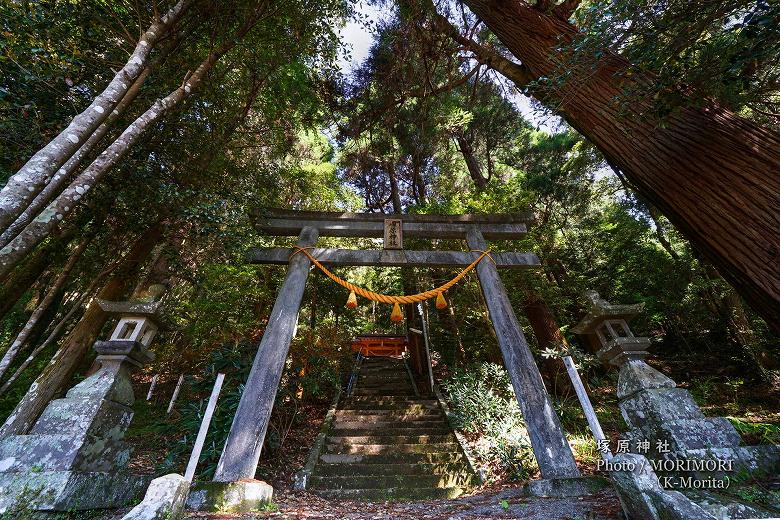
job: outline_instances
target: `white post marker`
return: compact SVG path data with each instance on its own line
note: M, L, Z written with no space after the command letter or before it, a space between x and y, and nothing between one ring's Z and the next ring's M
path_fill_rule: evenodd
M562 358L567 370L569 376L574 386L577 395L592 433L597 442L597 448L602 457L606 461L612 460L613 455L607 446L605 452L598 448L602 445L609 446L603 442L607 440L604 434L586 391L571 356L563 356Z
M194 446L189 459L185 474L185 478L188 482L192 482L199 459L217 402L225 376L225 373L219 373L217 377L204 414Z
M423 301L418 304L418 310L421 316L422 332L426 352L427 364L431 393L434 393L434 379L430 354L428 331L427 316L424 311L427 310L427 306L423 306Z
M182 384L184 379L183 373L179 378L173 394L170 401L166 414L170 414L172 410L179 393Z
M157 382L158 378L158 374L155 374L151 382L147 395L146 399L148 402L151 398Z

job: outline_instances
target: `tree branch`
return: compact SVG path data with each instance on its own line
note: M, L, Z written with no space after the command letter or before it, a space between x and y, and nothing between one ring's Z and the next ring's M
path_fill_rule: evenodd
M449 20L432 8L430 13L434 27L437 31L452 38L456 42L472 53L477 61L497 71L515 83L518 88L523 88L536 79L524 65L516 63L506 58L496 51L478 43L462 34L458 28L451 24Z
M557 5L552 9L553 14L562 20L567 21L580 4L580 0L565 0Z

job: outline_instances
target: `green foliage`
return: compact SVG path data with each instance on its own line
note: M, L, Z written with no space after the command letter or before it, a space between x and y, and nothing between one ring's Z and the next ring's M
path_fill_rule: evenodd
M133 23L126 7L116 3L96 2L36 2L4 2L0 8L0 75L0 137L4 145L0 148L0 183L4 184L9 175L16 171L31 154L54 136L68 116L86 107L97 89L107 82L112 74L108 64L122 59L121 47L117 45L122 20L132 28Z
M772 125L778 125L778 81L780 70L776 57L780 51L780 5L771 1L726 1L690 2L683 0L660 2L652 0L623 0L615 1L595 0L583 4L576 16L581 31L579 39L573 44L574 60L587 63L603 57L606 48L622 52L632 63L626 75L653 73L653 84L641 92L626 92L629 103L637 103L637 97L654 105L656 115L662 119L683 107L704 105L714 98L735 110Z
M756 485L737 488L735 494L740 498L749 502L769 506L775 508L780 500L780 491L768 489Z
M450 419L454 427L478 438L474 444L474 451L480 465L495 467L512 478L523 479L533 467L533 457L527 432L512 389L507 372L499 364L483 363L456 371L442 383L451 405L452 413Z
M741 436L756 440L763 444L780 444L780 427L776 424L757 422L750 422L737 417L728 417L729 420Z

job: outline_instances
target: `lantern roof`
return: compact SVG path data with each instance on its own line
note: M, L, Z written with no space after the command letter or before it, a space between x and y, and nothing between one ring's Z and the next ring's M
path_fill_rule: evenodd
M589 302L588 314L575 326L571 329L574 333L584 335L589 334L593 334L598 327L606 320L621 319L628 322L641 312L644 307L644 303L632 304L612 304L601 298L599 294L595 291L587 291L585 295Z
M103 311L109 314L122 317L131 316L139 316L146 317L161 329L165 329L165 324L161 317L161 301L148 302L128 301L111 301L96 299L97 303Z

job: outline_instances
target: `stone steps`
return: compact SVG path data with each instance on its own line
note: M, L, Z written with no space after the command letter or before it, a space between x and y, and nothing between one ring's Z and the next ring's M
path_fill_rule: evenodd
M405 412L409 413L421 411L434 411L439 410L438 402L420 399L416 401L414 396L358 396L349 397L342 405L341 410L361 410L365 411L380 410L389 410L397 412Z
M420 407L437 407L438 403L430 401L426 399L420 399L415 396L386 394L379 395L368 395L364 396L358 395L353 395L344 400L342 409L373 407L377 409L384 409L389 406L398 407L413 405Z
M327 453L348 454L377 454L400 453L435 453L459 450L459 446L455 443L408 444L332 444L327 440L325 448Z
M325 498L370 501L406 501L432 499L454 499L461 495L465 490L460 487L455 487L439 488L435 487L429 488L419 488L400 487L396 488L374 489L326 489L318 490L316 493Z
M421 464L419 463L436 464L462 462L464 459L462 453L458 452L434 453L411 453L393 452L395 453L375 454L361 454L327 453L323 454L318 458L321 463L350 465L355 463L368 464Z
M334 464L320 463L317 468L317 476L347 476L358 475L362 476L383 475L419 475L468 474L465 464L461 461L436 463L420 462L403 463L399 462L381 463L364 463L360 462L347 464L339 463Z
M381 410L336 410L335 415L337 420L341 419L367 421L377 421L381 422L389 420L399 420L408 421L419 420L446 419L446 416L439 410L424 410L408 413L400 411L385 409Z
M330 435L339 437L352 436L371 436L381 432L383 436L401 436L424 435L445 435L451 432L450 428L446 426L439 426L431 428L418 428L411 426L403 428L391 428L384 430L380 430L373 428L335 428L331 430Z
M337 409L334 420L308 484L313 491L328 498L371 500L403 500L457 497L470 484L473 476L446 417L437 400L415 396L413 387L402 360L369 358L364 360L351 396L344 398Z
M414 390L408 380L407 381L391 382L380 382L382 383L373 382L369 384L365 383L361 384L361 381L357 381L356 386L356 390L386 390L389 392L401 390Z
M372 425L379 425L376 427L385 427L389 424L395 424L397 423L416 426L428 424L435 424L448 425L447 419L443 415L429 413L425 414L415 413L393 413L383 414L371 412L372 413L363 413L359 411L355 413L334 416L336 423L341 423L345 424L354 423L359 423L365 427L372 427Z
M400 429L417 428L431 429L442 428L449 431L449 426L444 420L405 420L384 421L372 420L374 421L344 420L337 420L332 427L337 430L349 430L353 429L368 430Z
M376 430L373 435L345 435L347 436L332 435L328 437L328 443L336 443L356 445L367 444L432 444L451 443L456 441L452 433L438 434L397 435L387 434L378 435Z
M319 489L372 489L377 488L381 489L388 488L445 488L464 484L467 478L456 474L438 475L432 474L403 474L399 475L362 475L340 476L311 476L311 484Z
M385 396L390 392L386 389L363 389L358 389L353 392L353 396ZM415 396L413 389L408 390L393 390L391 395L398 396Z
M356 381L373 384L390 383L405 384L409 384L408 374L397 374L375 373L360 373Z

